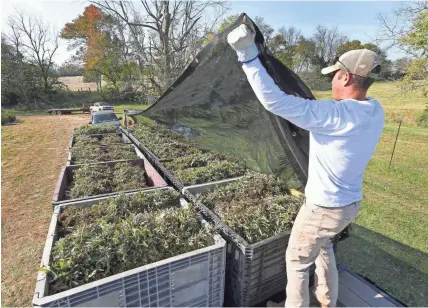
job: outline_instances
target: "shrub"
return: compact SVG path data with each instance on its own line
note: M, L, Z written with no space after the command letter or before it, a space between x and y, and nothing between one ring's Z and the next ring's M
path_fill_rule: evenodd
M419 118L418 121L418 126L425 128L428 128L428 104Z
M10 123L16 121L16 116L11 113L11 112L6 110L2 110L1 113L1 125L6 125L4 124Z

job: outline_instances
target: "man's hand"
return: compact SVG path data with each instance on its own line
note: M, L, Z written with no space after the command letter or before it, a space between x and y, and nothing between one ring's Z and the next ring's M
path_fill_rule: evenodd
M252 25L247 24L244 16L243 23L227 35L227 40L229 44L236 52L238 56L238 60L242 63L246 63L251 61L258 57L258 50L256 45L254 41L256 33Z

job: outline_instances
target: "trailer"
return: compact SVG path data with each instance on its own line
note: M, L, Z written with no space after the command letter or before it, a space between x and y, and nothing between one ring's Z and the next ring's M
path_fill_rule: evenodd
M63 114L82 113L90 113L90 108L83 105L81 108L54 108L47 110L47 113L54 115L54 114L59 115Z

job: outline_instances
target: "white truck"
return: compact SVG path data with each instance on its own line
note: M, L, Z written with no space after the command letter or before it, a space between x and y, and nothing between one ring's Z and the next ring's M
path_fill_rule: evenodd
M100 111L114 111L114 107L104 102L96 102L98 103L94 103L94 105L90 107L90 112L92 113Z

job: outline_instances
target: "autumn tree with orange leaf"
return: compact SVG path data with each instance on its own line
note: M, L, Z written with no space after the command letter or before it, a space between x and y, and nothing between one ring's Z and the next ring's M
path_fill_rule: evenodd
M86 74L89 75L94 72L102 59L104 50L106 47L106 43L105 34L102 29L105 18L100 9L93 5L86 7L82 15L80 15L70 23L66 23L60 34L60 37L70 41L69 49L77 49L76 54L76 58L84 63L84 69ZM100 78L102 74L96 73L97 88L101 85Z

